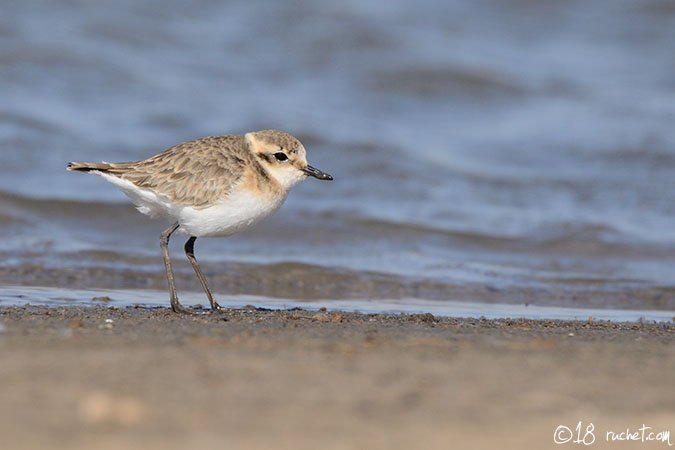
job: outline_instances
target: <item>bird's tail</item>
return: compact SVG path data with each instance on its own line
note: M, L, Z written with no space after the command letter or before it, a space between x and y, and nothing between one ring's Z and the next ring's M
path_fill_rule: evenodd
M111 168L111 164L107 163L100 163L78 162L68 162L66 169L69 171L79 171L83 172L98 171L105 172Z

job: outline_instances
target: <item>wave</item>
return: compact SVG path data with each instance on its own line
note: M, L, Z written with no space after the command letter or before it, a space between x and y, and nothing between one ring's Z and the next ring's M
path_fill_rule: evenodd
M0 223L6 223L18 221L26 221L33 222L41 218L47 221L53 221L63 219L73 219L79 217L92 217L99 216L108 217L131 216L134 210L129 203L97 202L54 198L34 198L14 193L0 191Z
M460 245L497 252L505 251L536 255L572 255L588 257L626 256L675 257L675 249L660 243L647 242L639 237L627 233L608 223L565 223L551 223L524 230L517 234L505 235L462 229L438 228L419 223L390 221L377 218L351 217L345 221L368 234L386 235L394 239L408 239L430 237L443 239L450 245Z
M66 133L63 129L57 125L38 118L34 116L30 116L14 112L4 111L0 110L0 122L4 125L8 125L21 129L27 129L33 132L41 132L48 133L52 135L59 133Z
M59 208L89 208L99 206L105 208L117 208L126 204L123 202L114 202L78 200L54 197L42 197L40 198L27 196L22 194L0 190L0 201L5 205L15 206L21 208L23 207L31 209L32 208L39 209L53 205Z
M406 68L375 72L372 78L372 86L379 90L410 93L422 97L432 97L448 95L455 95L485 98L495 96L520 96L526 94L527 88L505 74L483 68L476 68L456 66L448 67L426 67Z
M337 229L358 239L372 239L396 241L415 240L445 241L450 246L498 252L506 251L537 254L556 252L561 255L596 256L644 255L655 256L672 256L674 250L668 246L645 241L616 227L612 223L594 222L565 222L549 223L525 229L513 234L501 234L469 229L462 229L446 227L437 227L415 221L395 221L384 218L363 216L354 211L346 210L323 212L307 208L295 214L283 214L276 218L275 239L282 238L286 232L289 237L296 236L300 230L308 235L314 235L318 238ZM131 203L99 202L59 199L36 199L13 193L0 191L0 224L13 224L40 220L53 223L60 221L68 225L80 221L82 226L100 227L107 223L106 228L110 226L110 218L114 216L116 224L149 224L148 220L136 212ZM334 238L326 236L327 241L337 243Z

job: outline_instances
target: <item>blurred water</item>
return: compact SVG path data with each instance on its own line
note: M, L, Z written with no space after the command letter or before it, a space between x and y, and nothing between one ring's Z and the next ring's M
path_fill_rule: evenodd
M0 281L10 284L72 285L118 289L143 285L133 273L152 280L162 271L157 239L165 225L138 215L114 187L95 177L64 172L67 160L134 160L150 156L173 144L201 136L279 127L298 136L308 149L310 163L336 176L332 184L308 181L296 188L278 215L258 228L228 239L199 241L197 251L211 277L234 268L239 279L214 286L259 295L302 299L316 294L319 283L324 297L341 298L346 285L349 297L376 299L407 298L619 308L675 309L675 208L675 8L671 1L502 1L257 1L201 2L3 1L0 19L0 226L6 239L0 242ZM300 268L288 276L288 261ZM89 277L77 278L83 268Z

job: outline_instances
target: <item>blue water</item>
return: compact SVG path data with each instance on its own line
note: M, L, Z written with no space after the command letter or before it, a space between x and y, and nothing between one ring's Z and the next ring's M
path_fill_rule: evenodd
M164 225L136 214L121 193L98 178L64 172L67 160L116 161L142 159L179 142L206 135L279 127L298 136L307 147L310 163L336 176L331 185L307 181L293 191L283 209L266 224L227 240L199 240L197 252L205 267L225 278L213 288L224 292L300 300L317 296L338 301L346 289L351 300L452 301L471 303L668 311L675 309L675 12L671 1L604 0L590 1L381 1L205 2L151 1L88 2L30 1L3 3L0 18L0 227L6 239L0 242L0 282L11 285L117 289L160 288L162 265L156 243ZM243 267L227 282L231 267ZM300 267L289 276L285 263ZM181 258L180 243L175 243L174 256Z

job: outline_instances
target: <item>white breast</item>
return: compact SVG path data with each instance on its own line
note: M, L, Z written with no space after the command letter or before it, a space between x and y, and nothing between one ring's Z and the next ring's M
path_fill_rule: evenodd
M182 208L177 219L180 225L179 230L196 237L210 237L230 235L249 227L275 212L284 202L286 195L282 194L273 196L267 195L255 195L249 191L241 189L232 193L224 200L213 206L202 209L187 207Z

